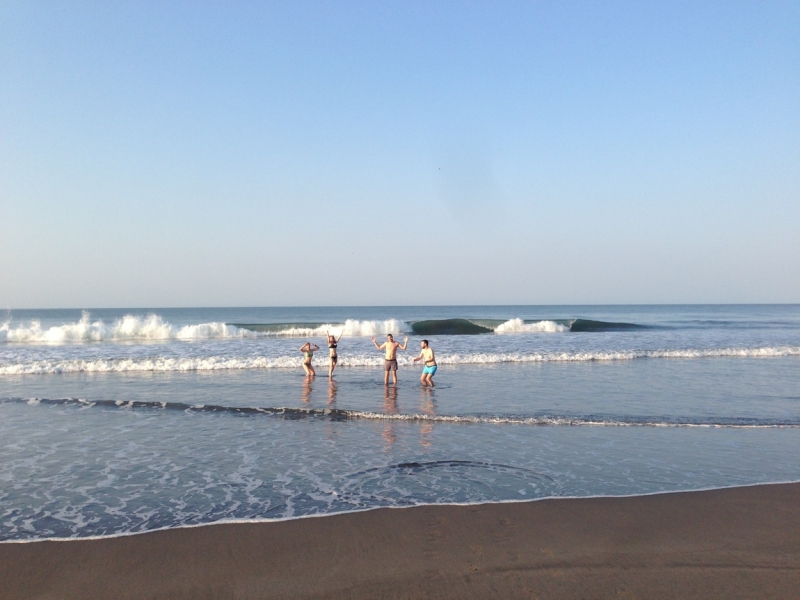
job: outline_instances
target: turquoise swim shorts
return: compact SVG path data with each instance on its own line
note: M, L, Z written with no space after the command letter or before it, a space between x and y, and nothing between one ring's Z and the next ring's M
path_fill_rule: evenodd
M425 366L422 372L424 376L425 375L434 375L437 369L437 368L436 364L432 366Z

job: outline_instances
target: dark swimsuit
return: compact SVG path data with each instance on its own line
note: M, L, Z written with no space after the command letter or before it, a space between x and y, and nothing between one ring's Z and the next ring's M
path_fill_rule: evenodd
M338 361L338 354L333 354L335 355L330 356L331 362L335 365ZM335 351L337 347L336 343L328 345L329 349L334 349Z

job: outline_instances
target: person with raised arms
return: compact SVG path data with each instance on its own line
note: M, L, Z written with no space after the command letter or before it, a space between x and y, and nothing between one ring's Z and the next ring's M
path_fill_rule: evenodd
M344 330L344 328L337 339L335 335L331 335L327 332L326 332L330 357L329 374L329 378L331 378L338 361L338 357L337 350L338 343L343 335Z
M405 337L403 344L394 341L392 334L387 334L387 341L380 345L377 344L375 336L371 338L375 347L379 350L385 350L384 373L384 384L388 386L389 373L392 372L394 385L397 385L397 361L396 354L398 349L405 351L407 347L408 336Z
M421 342L421 354L412 360L415 362L422 360L424 361L424 366L420 380L424 387L428 385L434 388L434 384L432 378L437 369L437 365L433 349L430 347L427 339L423 339Z

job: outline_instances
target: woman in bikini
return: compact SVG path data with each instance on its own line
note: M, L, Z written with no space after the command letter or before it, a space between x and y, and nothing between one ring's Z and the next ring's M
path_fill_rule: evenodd
M333 335L327 334L328 345L330 356L329 374L329 378L331 377L338 361L337 347L339 341L343 335L344 329L340 334L339 338L337 338Z
M311 345L308 341L298 350L304 354L304 359L302 365L305 372L308 377L315 377L315 371L311 363L312 363L313 353L321 348L315 344Z

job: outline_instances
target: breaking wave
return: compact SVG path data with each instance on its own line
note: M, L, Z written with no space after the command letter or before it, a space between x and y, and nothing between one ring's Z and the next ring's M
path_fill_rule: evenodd
M508 333L552 333L570 331L570 326L552 321L540 321L531 323L518 319L512 319L500 325L494 329L495 333L503 334Z
M81 319L76 322L47 328L43 328L40 321L33 321L28 324L12 328L8 322L0 326L0 340L11 342L25 342L52 343L129 340L141 339L150 340L180 340L238 338L257 337L254 332L241 329L224 323L216 322L176 327L165 321L158 315L138 316L128 315L109 324L100 320L92 321L88 312L83 312Z
M32 406L42 404L88 408L161 410L196 413L221 413L236 416L270 416L291 420L315 418L336 421L366 420L466 424L485 424L542 426L692 427L715 428L800 428L800 422L793 420L758 419L748 418L695 418L652 416L606 417L595 415L576 416L560 415L515 416L501 415L436 415L415 413L405 414L392 414L332 408L258 407L244 407L173 402L160 402L109 400L89 400L73 398L48 399L44 398L7 398L0 401L26 403Z
M54 374L67 373L175 372L299 368L302 358L293 356L232 356L182 357L173 358L156 356L139 358L57 359L47 359L24 362L0 362L0 375ZM512 363L554 363L604 361L620 361L640 359L688 359L725 357L758 358L800 356L800 347L794 346L773 347L621 351L514 353L488 353L450 354L437 356L438 365L470 365ZM380 367L383 363L383 356L372 354L340 354L338 366L343 367ZM401 366L414 366L411 358L399 355L398 362ZM320 357L320 365L326 364L326 357Z
M518 318L506 320L456 318L405 322L397 319L375 320L348 319L343 323L233 323L213 322L180 326L172 325L157 314L143 316L127 315L110 323L93 319L86 310L78 321L44 328L38 320L13 326L8 321L0 325L0 341L19 343L66 343L141 340L188 340L241 339L271 337L320 337L331 334L353 337L366 337L390 334L451 335L584 332L595 332L640 329L645 326L626 323L614 323L581 319L531 321Z
M390 334L412 333L412 329L406 322L395 319L381 320L356 320L350 319L342 323L281 323L255 324L233 323L228 325L238 329L248 331L265 337L274 336L299 337L322 337L330 334L351 337L365 337Z
M349 320L342 324L286 324L242 325L214 322L176 327L157 315L138 316L127 315L109 324L99 320L92 321L89 312L83 312L80 321L47 328L43 328L40 321L33 321L28 324L11 327L9 321L0 326L0 341L28 343L56 343L143 340L185 340L240 339L276 336L323 336L328 332L350 336L370 336L391 333L396 334L410 331L402 321L392 319L383 321L365 321Z

